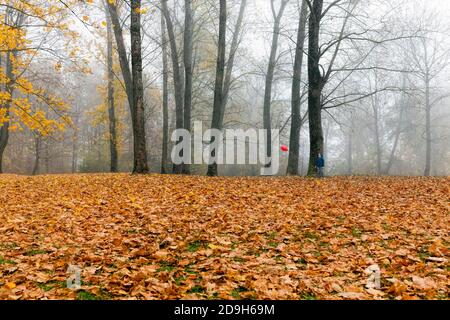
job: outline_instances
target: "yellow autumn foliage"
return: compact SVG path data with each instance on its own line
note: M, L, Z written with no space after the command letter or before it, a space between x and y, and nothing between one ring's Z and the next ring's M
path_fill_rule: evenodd
M2 60L0 67L0 127L8 123L10 130L23 130L25 127L42 135L48 135L58 131L64 131L67 125L72 125L70 118L67 114L70 108L64 100L41 88L34 81L29 79L27 71L33 61L41 52L41 46L47 35L51 32L56 32L69 44L77 37L77 33L69 29L68 17L70 13L67 7L76 4L77 0L69 0L64 3L57 1L31 0L27 1L15 0L0 0L0 4L7 2L5 6L0 6L0 53ZM77 49L67 45L66 49L70 58L76 59ZM59 68L55 68L55 72L60 72L62 63L56 62ZM28 31L28 26L38 25L42 27L33 27L33 31ZM38 39L38 45L36 45L36 34L42 35L42 39ZM33 33L30 37L27 33Z

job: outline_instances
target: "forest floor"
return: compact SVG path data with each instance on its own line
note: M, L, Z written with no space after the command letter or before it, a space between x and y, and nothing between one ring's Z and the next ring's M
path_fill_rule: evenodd
M96 175L54 175L30 177L0 174L0 299L308 299L448 299L450 278L449 256L450 196L450 178L328 178L323 180L294 178L215 178L162 175L132 176L125 174L100 174ZM67 288L68 269L72 265L81 269L81 289ZM381 277L380 287L368 288L367 267L380 268Z

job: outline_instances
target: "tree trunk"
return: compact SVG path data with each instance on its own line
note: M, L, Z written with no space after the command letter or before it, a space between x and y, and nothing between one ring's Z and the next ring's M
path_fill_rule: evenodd
M3 123L2 127L0 127L0 174L3 173L3 160L4 152L6 148L9 138L9 121ZM9 103L8 103L3 107L6 108L6 116L9 116Z
M320 153L323 153L323 141L324 143L322 124L321 111L321 97L323 86L323 78L320 72L319 60L320 60L319 40L320 32L320 25L322 16L323 0L314 0L312 7L312 11L310 15L309 24L309 37L308 60L308 75L309 79L308 98L309 133L310 139L310 154L308 170L308 176L313 176L316 172L315 163Z
M382 152L381 148L379 124L379 117L378 102L374 102L376 103L373 105L374 117L374 125L375 135L376 153L377 161L376 165L377 171L377 175L380 175L381 173ZM375 98L375 101L377 101L377 98Z
M381 174L382 166L382 156L380 132L379 123L379 110L380 102L379 104L378 94L371 95L371 104L373 112L373 124L374 132L376 159L376 174L379 175ZM370 80L369 82L370 91L377 92L378 88L378 76L375 72L375 79L374 88L372 88L372 84Z
M0 174L3 173L3 160L4 152L6 148L9 138L9 122L5 122L0 129ZM7 110L6 116L8 116L8 112Z
M385 170L385 174L388 175L392 167L394 160L400 137L402 130L403 121L403 117L405 106L405 94L403 91L401 104L400 106L399 117L396 129L394 144L391 151L387 165ZM403 90L406 90L406 86L405 79L404 77L403 84Z
M223 94L224 74L225 62L226 40L226 22L227 18L226 5L226 0L220 0L219 34L216 73L213 110L212 123L211 128L221 130L223 125L220 123L222 103L223 103ZM218 174L217 165L216 161L208 166L207 176L217 176ZM215 154L211 155L215 157Z
M9 112L14 91L12 84L14 80L13 68L11 60L11 55L17 55L14 53L8 52L6 55L6 62L5 60L6 68L6 77L10 80L5 86L6 91L10 96L10 100L0 107L6 111L4 116L9 117ZM0 128L0 174L3 173L3 160L4 152L7 146L9 139L9 125L10 125L9 121L5 121Z
M396 134L393 147L392 148L388 162L386 167L385 174L388 175L392 167L395 155L397 149L400 136L401 132L401 124L403 111L400 111L400 117L398 125L397 124Z
M71 170L72 174L76 172L77 171L78 153L78 121L75 121L75 126L72 138L72 159Z
M192 83L193 73L192 58L193 50L192 39L193 33L192 8L191 6L192 0L185 0L185 21L184 40L183 57L185 73L184 81L185 79L184 94L184 129L190 132L191 130L191 120L192 98ZM190 164L184 164L182 170L184 174L190 174Z
M106 12L107 30L107 67L108 89L108 105L109 127L109 135L110 157L110 172L118 172L118 153L117 144L116 121L115 113L114 86L114 81L113 58L113 44L111 20L108 12Z
M183 84L178 57L178 53L174 28L170 15L167 4L167 0L161 0L161 9L163 14L165 18L171 51L171 55L173 72L173 78L175 95L176 117L176 129L183 129L184 127L183 97ZM178 174L182 173L184 165L183 164L177 165L173 164L173 173ZM176 142L179 143L180 141Z
M226 64L226 68L223 89L223 97L221 111L221 116L219 121L221 128L223 125L223 121L226 108L229 96L229 92L231 87L231 78L234 65L235 55L239 45L239 39L241 31L243 19L247 2L247 0L242 0L240 6L238 18L235 26L230 48L230 52L228 60Z
M142 59L141 36L141 0L136 0L131 2L131 22L130 26L132 71L133 89L133 93L135 125L133 130L134 132L134 164L133 173L148 173L147 155L146 148L145 117L143 93L144 95L142 71Z
M268 67L266 75L265 84L264 102L263 105L263 128L267 130L266 135L266 151L268 159L272 156L272 147L271 124L271 109L272 89L274 74L276 66L278 43L279 36L280 30L280 24L283 13L288 1L289 0L282 0L278 13L276 15L273 8L274 4L274 0L271 0L272 9L274 20L272 40L271 50L269 60Z
M301 105L301 75L303 60L303 56L304 44L306 36L306 24L308 16L308 7L305 0L303 0L301 8L298 29L293 74L291 98L291 122L290 141L289 146L290 146L287 171L287 175L299 175L299 153L300 133L302 122L300 109Z
M141 40L140 31L141 26L139 9L140 11L141 0L132 1L131 12L131 23L130 27L131 45L132 71L130 69L121 26L116 5L107 0L107 3L114 31L121 69L124 80L130 111L132 123L134 156L133 173L148 173L146 149L144 116L143 95L142 70Z
M120 65L127 95L127 99L129 104L131 115L135 114L134 113L133 87L133 82L126 49L125 44L123 37L123 33L120 22L118 14L117 7L109 1L106 1L108 5L109 12L115 36ZM132 121L134 127L134 117L132 116Z
M426 163L425 168L424 175L428 177L431 173L431 163L432 147L431 124L431 115L430 92L430 82L428 73L427 72L425 79L425 85L426 93L425 91L426 104L425 109L426 107Z
M347 173L350 177L353 173L353 137L354 123L354 119L352 114L351 116L351 120L350 129L348 133L347 153L347 158L348 164Z
M35 160L33 168L32 175L36 175L37 174L39 170L40 158L40 153L41 137L38 133L35 137Z
M168 116L169 118L168 111L168 59L166 29L164 16L161 14L161 31L162 39L161 37L162 45L163 74L163 106L162 104L163 112L163 131L162 152L161 169L161 173L163 174L167 173L167 169L168 153L168 137L169 133Z
M48 139L45 139L45 171L47 174L50 173L50 153Z

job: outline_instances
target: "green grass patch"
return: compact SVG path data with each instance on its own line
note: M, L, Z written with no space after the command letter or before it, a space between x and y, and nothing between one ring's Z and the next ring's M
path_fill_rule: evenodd
M11 250L16 248L19 246L14 242L10 243L1 243L0 245L0 249L1 249Z
M204 288L201 286L196 285L196 286L193 287L186 292L189 293L201 293L205 292L205 288Z
M157 272L167 271L168 272L172 272L175 268L176 267L172 264L166 261L162 261L161 263L160 261L160 268L157 269Z
M0 265L4 264L8 264L13 265L18 264L15 261L7 259L4 259L1 255L0 257Z
M38 287L44 291L49 291L55 288L65 288L67 287L67 283L64 281L57 281L53 280L46 283L38 283L36 284L37 286Z
M319 239L319 236L317 234L310 232L306 232L303 234L304 238L308 239L315 240Z
M175 277L174 279L177 286L180 286L187 278L183 276L178 276L180 277Z
M89 292L82 290L77 293L77 300L100 300L100 297L97 296Z
M192 269L188 267L185 267L184 271L188 274L192 274L197 275L199 274L199 272Z
M37 283L37 286L42 290L46 292L49 291L54 288L54 285L47 284L41 283Z
M357 237L361 237L361 236L363 232L357 227L353 227L352 230L352 236Z
M197 251L202 248L206 248L208 245L208 243L204 241L197 240L195 241L190 243L187 248L187 251L192 252L192 253Z
M37 255L50 253L48 251L39 249L33 249L28 251L24 254L27 256L32 256Z
M266 238L269 239L275 239L277 235L277 233L275 232L271 232L267 234L266 233Z
M245 287L243 286L239 286L232 291L230 295L234 298L237 299L241 299L241 293L250 291Z
M429 252L428 253L428 248L424 247L423 247L419 249L418 254L419 258L423 261L426 261L428 257L430 257L431 256Z
M317 298L314 294L310 293L303 293L300 295L300 299L303 300L317 300Z

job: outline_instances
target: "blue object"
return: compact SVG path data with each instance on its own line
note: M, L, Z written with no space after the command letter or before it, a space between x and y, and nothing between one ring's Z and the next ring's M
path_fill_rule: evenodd
M325 161L323 157L321 156L320 155L316 161L316 167L320 168L324 168L325 166Z

